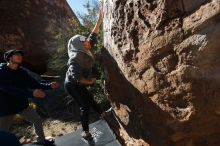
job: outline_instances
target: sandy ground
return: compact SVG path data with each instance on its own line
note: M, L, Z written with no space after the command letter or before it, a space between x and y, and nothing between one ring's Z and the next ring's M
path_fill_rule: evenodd
M69 133L73 132L80 128L81 128L81 126L79 122L66 122L58 120L50 119L46 119L43 124L44 128L45 135L47 138L54 137L58 137L66 134ZM13 133L15 133L18 138L19 138L20 142L24 144L34 142L36 141L36 136L34 130L34 128L32 124L28 122L24 122L26 123L18 124L14 125L12 128Z
M56 110L48 115L44 116L40 114L44 119L43 125L46 138L54 137L58 137L75 131L81 128L79 113L78 108L73 106L70 106L75 108L66 108L58 110ZM29 122L25 121L26 120L18 115L17 115L11 128L11 132L15 133L16 135L19 139L22 144L31 143L36 142L36 136L34 130L33 124ZM93 111L91 111L90 120L91 123L99 119L99 116ZM38 113L44 113L39 111L38 111ZM36 108L32 106L34 109Z

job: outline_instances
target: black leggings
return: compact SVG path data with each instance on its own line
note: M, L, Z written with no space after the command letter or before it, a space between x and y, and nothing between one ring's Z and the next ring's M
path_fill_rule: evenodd
M89 119L90 107L92 107L97 113L101 115L103 111L102 110L101 108L94 99L93 95L91 94L85 86L81 85L74 84L69 82L65 82L64 85L66 92L73 97L79 106L80 108L80 116L82 127L84 131L88 131L89 129Z

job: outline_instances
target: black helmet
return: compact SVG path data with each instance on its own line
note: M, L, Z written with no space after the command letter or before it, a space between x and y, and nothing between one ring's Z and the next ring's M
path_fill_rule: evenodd
M23 57L24 53L22 50L10 50L4 53L4 60L8 62L10 57L14 56L13 55L18 53L22 55Z

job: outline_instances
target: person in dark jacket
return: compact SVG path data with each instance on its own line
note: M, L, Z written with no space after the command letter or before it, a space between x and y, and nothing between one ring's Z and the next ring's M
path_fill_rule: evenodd
M45 139L44 133L43 131L42 120L36 112L36 111L29 107L29 103L28 98L45 98L45 93L43 90L55 89L59 87L58 83L54 82L50 83L41 83L36 80L32 77L29 74L24 68L19 65L22 63L24 53L20 50L8 50L4 55L5 61L8 63L1 63L0 66L0 131L9 131L11 124L15 114L19 114L26 118L26 119L34 124L36 135L37 133L37 143L45 145L52 145L53 142Z
M97 40L97 36L102 20L102 10L100 9L99 17L93 30L91 34L87 37L80 35L76 35L71 38L68 43L68 56L69 54L68 68L64 85L66 90L68 94L72 96L78 104L80 108L80 115L82 127L83 128L82 137L91 141L92 141L92 136L89 130L89 119L90 107L94 109L101 116L105 116L107 112L103 112L103 111L94 99L93 95L90 93L86 87L95 83L97 79L93 77L92 73L92 69L95 59L91 51L92 47L93 47Z
M19 141L15 135L14 134L2 131L0 131L0 146L21 146L20 142Z

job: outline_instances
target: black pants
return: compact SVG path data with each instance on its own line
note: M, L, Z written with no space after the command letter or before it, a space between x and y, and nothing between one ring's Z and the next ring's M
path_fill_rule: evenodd
M81 85L74 84L69 82L65 82L64 85L66 92L73 97L79 106L80 108L80 116L82 127L84 131L88 131L89 129L89 121L90 107L92 107L94 111L95 111L99 114L103 114L101 113L103 112L101 108L94 99L93 95L91 94L85 86Z

